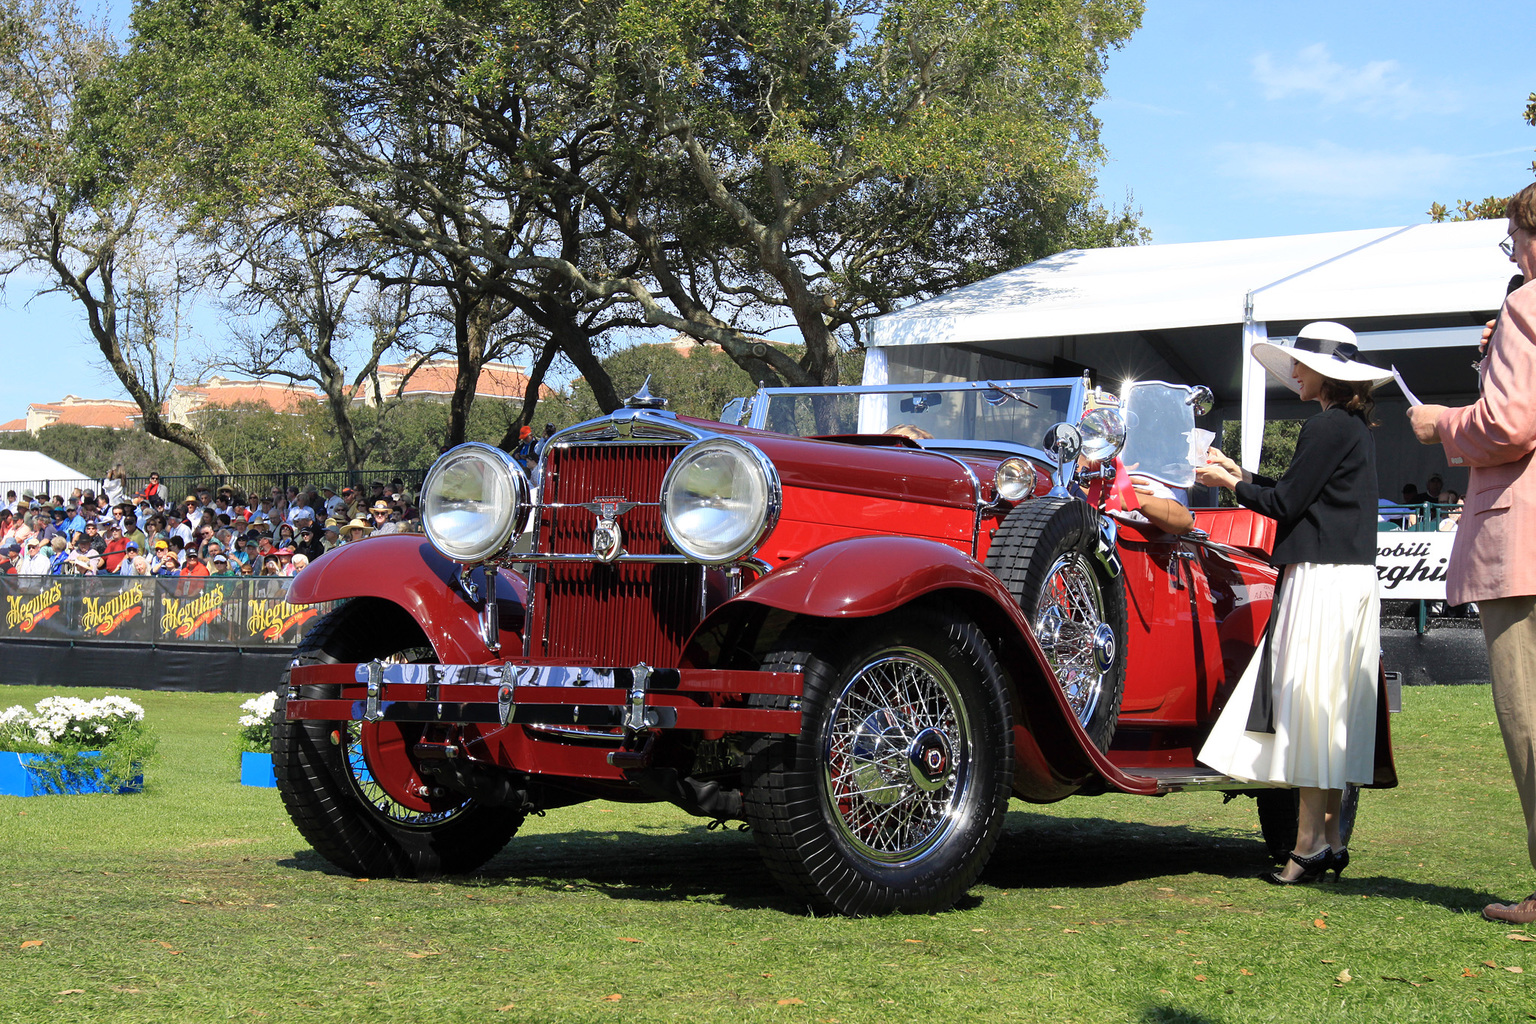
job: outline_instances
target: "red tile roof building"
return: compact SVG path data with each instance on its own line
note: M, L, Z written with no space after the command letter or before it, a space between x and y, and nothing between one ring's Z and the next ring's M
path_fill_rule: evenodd
M29 405L22 429L34 434L44 427L59 423L102 428L112 427L129 428L138 426L139 407L134 403L126 401L82 398L72 395L67 395L57 403L36 403ZM5 424L7 429L13 424Z
M458 361L446 358L422 362L406 380L409 364L379 365L378 372L380 391L386 401L393 399L398 393L401 398L448 401L454 392ZM476 397L520 402L524 398L529 381L522 367L511 363L492 362L483 365L477 382ZM374 395L369 385L355 391L354 402L370 405L374 404ZM539 390L540 401L548 398L555 392L541 383Z
M161 413L174 422L186 423L190 415L202 409L247 404L263 405L281 413L298 413L307 405L323 401L323 392L283 381L237 380L216 376L198 385L173 385L169 400L164 403ZM54 423L68 423L91 427L141 428L140 410L134 402L102 399L86 399L70 395L58 402L29 404L26 418L0 424L0 432L35 432ZM406 379L408 365L385 365L378 368L380 387L386 401L395 399L447 401L453 393L458 364L452 358L425 361ZM476 398L522 402L529 381L521 366L506 363L488 363L481 369ZM372 389L364 386L354 390L354 403L374 405ZM548 386L540 385L539 396L542 401L555 393Z
M234 380L214 375L208 381L194 385L174 385L165 409L166 416L174 422L186 422L190 414L209 407L227 407L239 404L263 405L278 412L297 413L305 407L321 401L324 397L320 391L283 381L253 380Z

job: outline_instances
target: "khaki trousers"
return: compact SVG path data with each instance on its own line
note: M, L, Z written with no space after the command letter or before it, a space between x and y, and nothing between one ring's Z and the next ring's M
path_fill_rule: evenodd
M1527 826L1528 854L1536 867L1536 595L1478 601L1490 663L1493 701Z

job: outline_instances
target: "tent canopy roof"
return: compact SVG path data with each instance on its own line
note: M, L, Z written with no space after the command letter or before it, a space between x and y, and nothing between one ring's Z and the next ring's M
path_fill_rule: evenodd
M52 485L70 488L77 486L91 486L91 479L78 471L37 451L0 450L0 499L4 498L4 489L12 487L20 491L22 486L33 486L47 480ZM68 489L59 492L67 495Z
M869 343L875 346L982 343L1003 340L1167 330L1243 323L1250 300L1254 322L1411 317L1498 310L1513 266L1497 247L1508 229L1504 220L1419 225L1264 238L1067 251L916 304L870 322Z

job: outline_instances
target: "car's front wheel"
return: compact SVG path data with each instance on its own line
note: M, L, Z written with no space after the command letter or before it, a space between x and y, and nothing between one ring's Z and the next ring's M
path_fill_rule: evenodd
M412 754L421 727L387 722L286 720L286 672L273 722L273 760L279 793L296 827L317 852L346 872L374 877L456 874L472 871L502 849L525 817L521 809L483 805L470 798L424 784ZM297 664L435 660L431 647L415 622L398 605L359 598L324 616L300 643L294 659ZM335 698L335 686L305 686L299 696L309 699Z
M1011 719L1003 678L989 644L974 623L947 610L931 606L923 612L908 610L788 641L765 660L764 669L805 671L801 734L760 738L749 751L744 787L746 815L769 870L786 890L814 907L859 916L901 911L930 912L948 908L970 888L986 864L1001 830L1012 783Z

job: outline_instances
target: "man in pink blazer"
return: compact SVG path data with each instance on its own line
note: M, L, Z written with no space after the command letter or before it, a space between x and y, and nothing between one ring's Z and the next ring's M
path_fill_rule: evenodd
M1473 405L1457 408L1427 405L1409 408L1409 419L1420 442L1443 444L1449 465L1470 467L1468 490L1447 573L1447 601L1453 604L1477 601L1488 650L1494 703L1527 825L1529 857L1536 867L1536 472L1531 455L1536 448L1536 184L1519 192L1508 204L1509 236L1503 246L1527 282L1507 296L1479 369L1481 397ZM1536 923L1535 893L1517 904L1490 904L1482 913L1489 920L1524 925Z

